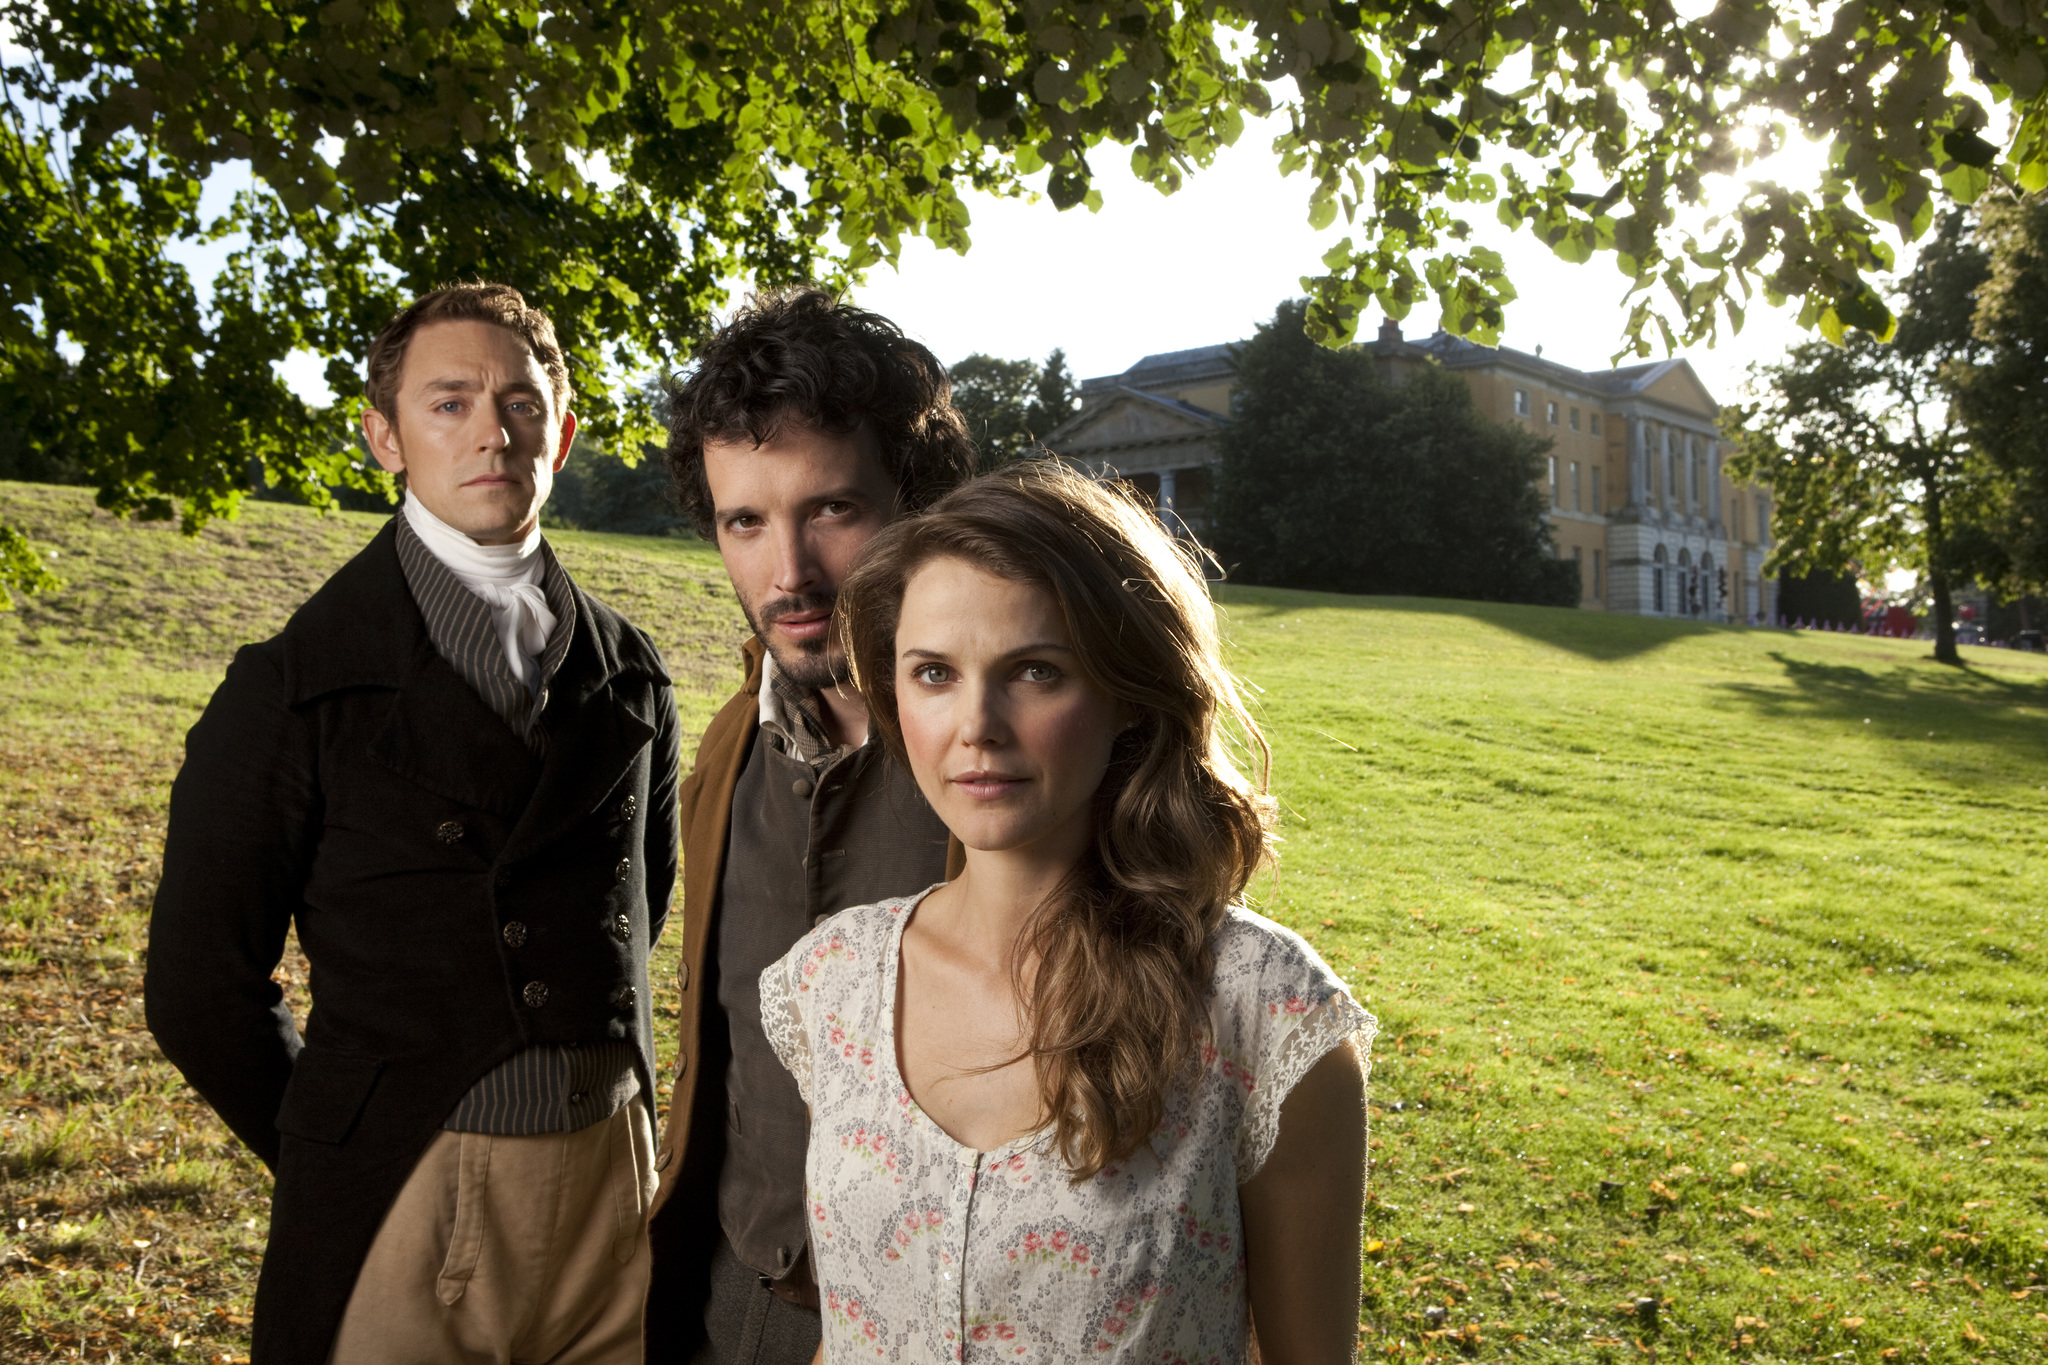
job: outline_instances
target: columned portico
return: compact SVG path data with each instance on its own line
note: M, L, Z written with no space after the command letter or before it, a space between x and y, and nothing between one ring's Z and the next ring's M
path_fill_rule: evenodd
M1769 550L1769 500L1764 490L1727 483L1719 406L1684 359L1587 372L1509 348L1482 347L1442 333L1410 343L1390 321L1367 347L1384 382L1401 383L1418 366L1435 366L1464 379L1481 414L1546 440L1551 450L1540 480L1553 553L1580 566L1581 608L1708 621L1759 622L1774 619L1774 585L1762 575ZM1177 533L1207 539L1219 441L1233 407L1235 347L1219 345L1146 357L1122 374L1090 379L1082 385L1082 408L1046 438L1047 446L1101 476L1121 478L1156 505L1161 521ZM1360 534L1371 534L1376 508L1358 508Z

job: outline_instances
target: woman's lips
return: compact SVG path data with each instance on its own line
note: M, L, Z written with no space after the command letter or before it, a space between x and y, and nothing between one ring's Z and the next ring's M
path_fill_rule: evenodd
M949 780L959 789L971 797L984 800L1000 798L1019 788L1027 779L1010 775L979 770L960 773Z

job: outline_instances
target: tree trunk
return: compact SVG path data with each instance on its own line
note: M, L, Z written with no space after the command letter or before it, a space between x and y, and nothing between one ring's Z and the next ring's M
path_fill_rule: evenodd
M1933 609L1936 619L1934 658L1939 662L1958 665L1962 663L1957 649L1952 598L1947 572L1937 570L1929 572L1933 596Z
M1935 633L1934 660L1953 665L1962 664L1956 644L1950 580L1947 572L1943 499L1936 480L1931 471L1925 476L1925 510L1929 578L1934 597Z

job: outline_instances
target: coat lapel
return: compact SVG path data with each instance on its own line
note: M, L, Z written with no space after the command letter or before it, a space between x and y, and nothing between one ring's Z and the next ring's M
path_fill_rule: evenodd
M508 840L503 856L509 860L531 855L596 811L657 731L651 683L667 683L657 660L621 656L622 647L635 643L624 640L621 620L599 608L572 582L577 608L575 636L552 683L542 724L547 733L546 755L536 789Z
M415 658L415 668L396 698L387 722L370 747L371 757L408 781L460 803L490 811L512 823L530 803L539 762L518 736L427 643Z
M489 810L511 822L526 805L538 764L521 740L434 649L397 557L395 523L390 523L297 611L283 635L288 691L295 705L333 692L357 688L391 689L397 693L385 724L367 747L371 758L411 782L462 804Z

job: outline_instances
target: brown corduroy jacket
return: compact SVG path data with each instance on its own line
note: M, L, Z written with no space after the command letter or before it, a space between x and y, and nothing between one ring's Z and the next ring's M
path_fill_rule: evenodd
M678 968L679 1042L667 1122L654 1159L660 1182L650 1214L654 1261L647 1308L647 1361L688 1360L702 1332L701 1315L711 1256L719 1237L715 1193L722 1126L699 1136L697 1159L692 1161L692 1127L702 1075L705 968L712 919L722 871L734 790L757 729L764 648L756 637L742 646L744 681L739 691L718 711L700 739L693 768L680 784L678 805L682 858L681 950ZM706 1106L722 1117L720 1104Z
M758 726L763 649L758 639L749 639L742 649L745 672L743 686L716 714L700 740L693 768L680 784L678 805L682 854L682 933L678 983L681 1008L679 1050L675 1068L675 1084L664 1134L655 1159L661 1182L652 1210L658 1215L673 1194L684 1166L697 1083L702 1009L701 988L711 920L722 873L733 793Z

